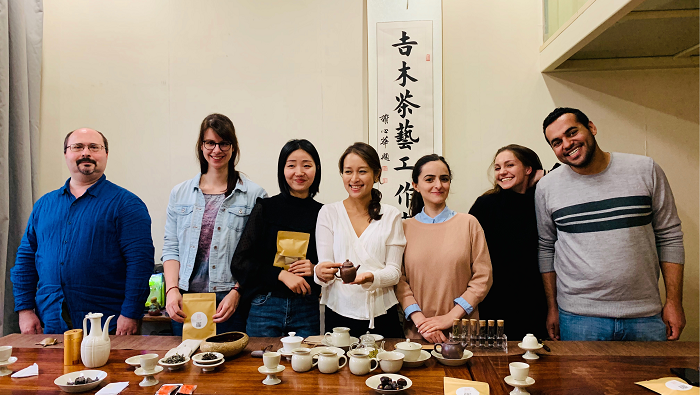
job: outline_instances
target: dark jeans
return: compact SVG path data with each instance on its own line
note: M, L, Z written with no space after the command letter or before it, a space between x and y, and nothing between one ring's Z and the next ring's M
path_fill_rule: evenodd
M274 296L270 293L255 296L251 302L250 313L248 317L246 333L252 337L276 337L287 336L290 331L296 332L296 336L306 337L320 334L320 324L319 301L318 296L310 295L290 298Z
M404 334L400 323L396 306L392 306L385 314L378 316L374 318L374 329L369 329L369 320L358 320L339 315L326 306L325 313L325 326L326 332L332 332L334 327L346 327L350 328L350 335L358 338L368 332L381 335L385 338L404 338Z
M218 334L235 331L245 332L248 313L250 306L241 302L236 310L227 321L220 323L216 323L216 333ZM174 336L182 336L183 324L175 321L171 320L172 331ZM216 298L217 308L220 303L229 292L216 292Z

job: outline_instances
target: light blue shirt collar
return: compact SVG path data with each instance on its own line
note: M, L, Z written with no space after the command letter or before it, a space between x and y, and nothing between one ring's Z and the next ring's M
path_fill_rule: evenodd
M456 212L450 209L446 206L441 213L434 218L432 218L425 213L425 206L414 218L422 223L430 224L437 223L441 223L446 221L450 219L456 215Z

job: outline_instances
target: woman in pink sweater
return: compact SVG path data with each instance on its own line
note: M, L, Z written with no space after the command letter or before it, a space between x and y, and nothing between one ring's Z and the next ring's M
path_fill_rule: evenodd
M424 156L417 161L412 173L413 192L410 213L412 217L402 222L407 243L404 255L403 273L397 287L396 294L406 317L405 333L407 337L416 339L423 338L431 342L441 342L447 339L445 330L450 329L455 318L478 318L477 306L486 295L492 284L492 271L489 253L483 231L477 220L470 214L456 213L447 207L446 200L449 194L452 176L449 166L443 157L433 154Z

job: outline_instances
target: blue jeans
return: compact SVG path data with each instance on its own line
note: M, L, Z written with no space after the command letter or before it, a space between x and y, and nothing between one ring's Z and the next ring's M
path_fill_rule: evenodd
M270 293L256 295L252 301L247 323L246 333L252 337L274 337L287 336L290 331L296 332L296 336L306 337L320 334L320 324L319 301L318 296L310 295L291 298L276 297Z
M227 321L220 323L216 323L216 331L217 335L220 334L234 331L245 332L249 306L241 302L235 311ZM182 336L183 326L184 324L171 320L171 325L174 336ZM223 299L229 292L216 292L216 301L217 307Z
M608 318L577 315L559 309L560 340L585 341L666 341L666 326L661 317L660 313L654 316L638 318Z

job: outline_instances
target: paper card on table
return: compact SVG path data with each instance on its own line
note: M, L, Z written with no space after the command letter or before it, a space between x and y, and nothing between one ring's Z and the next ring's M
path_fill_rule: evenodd
M16 378L28 377L33 376L37 376L38 374L38 366L35 362L34 364L11 375L11 377Z
M98 391L95 395L116 395L123 391L129 384L129 382L118 382L114 383L110 383Z
M487 383L466 380L448 377L444 377L444 395L489 395L489 387Z
M677 377L667 377L659 379L639 382L635 383L659 394L664 395L700 395L700 388L689 385L683 380Z

